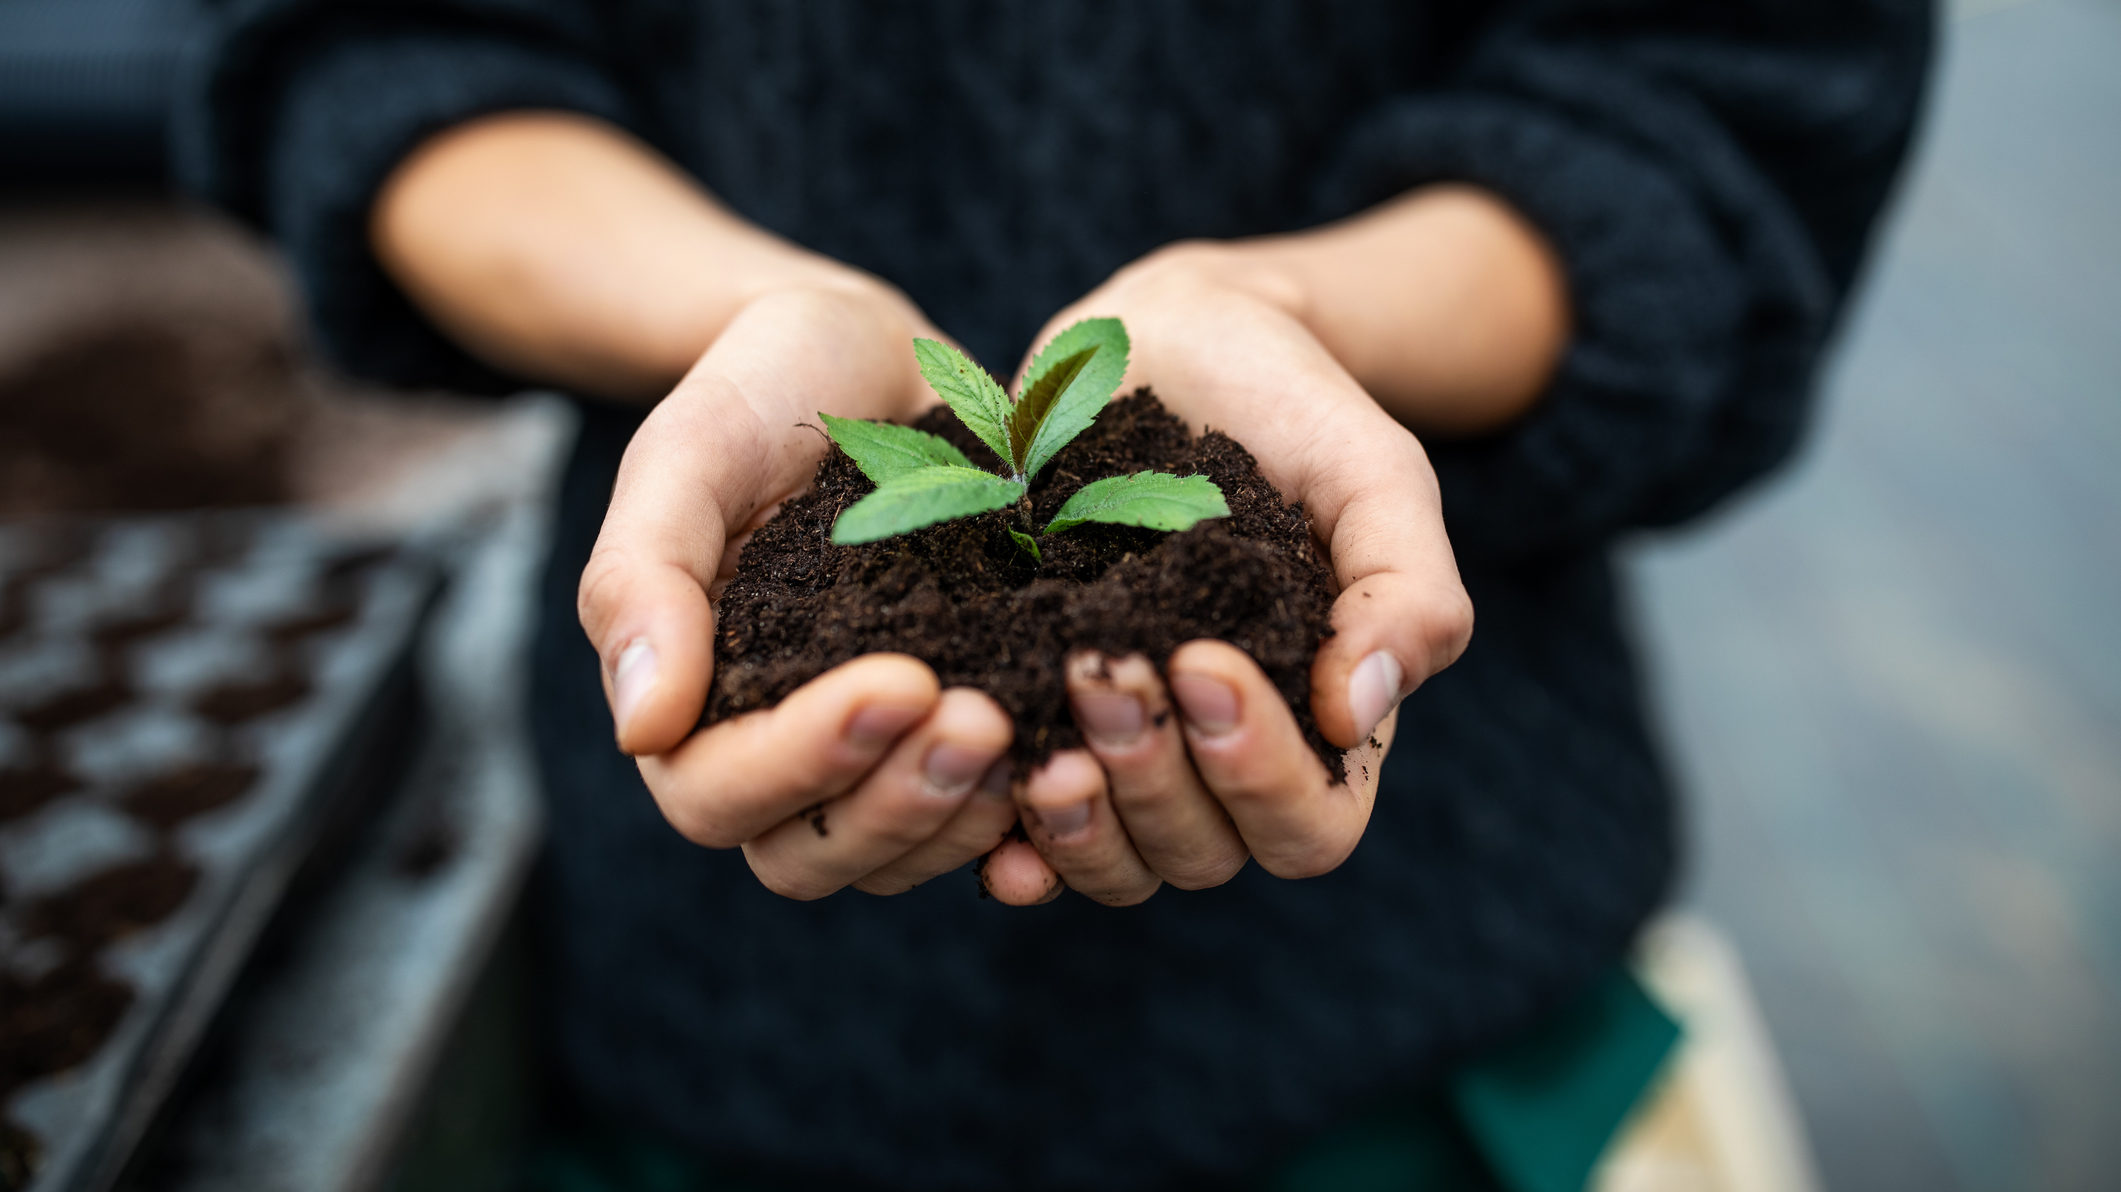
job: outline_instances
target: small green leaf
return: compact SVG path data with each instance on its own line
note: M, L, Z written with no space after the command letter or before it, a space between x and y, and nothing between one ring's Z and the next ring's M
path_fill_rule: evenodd
M880 484L893 476L922 467L948 465L970 468L972 464L957 447L938 436L909 427L894 424L836 417L820 412L820 416L832 441L848 454L871 481Z
M1100 350L1094 345L1056 362L1042 373L1037 383L1026 385L1012 410L1009 422L1010 442L1014 466L1023 471L1034 436L1060 397Z
M1019 547L1028 552L1036 563L1042 563L1042 553L1035 538L1028 534L1014 528L1009 528L1009 534Z
M965 424L1006 464L1015 465L1009 447L1008 420L1011 408L1007 395L985 370L954 348L933 339L916 339L913 346L922 375Z
M1043 532L1050 534L1092 521L1168 531L1185 530L1203 520L1228 516L1229 510L1220 488L1203 475L1182 476L1146 471L1130 475L1106 478L1085 485L1066 501Z
M919 468L894 475L840 514L832 529L832 541L843 546L871 542L941 522L1006 507L1023 497L1024 483L967 467L949 465Z
M1130 342L1122 322L1116 318L1093 318L1080 321L1060 333L1037 355L1025 377L1017 412L1036 420L1032 433L1027 434L1020 472L1027 478L1035 476L1056 453L1089 426L1108 403L1126 371Z

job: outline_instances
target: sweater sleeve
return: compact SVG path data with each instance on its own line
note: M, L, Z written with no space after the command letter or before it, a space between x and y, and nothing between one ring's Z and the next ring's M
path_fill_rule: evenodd
M1672 523L1703 511L1789 455L1804 420L1816 365L1910 136L1929 56L1929 8L1911 0L1727 0L1717 3L1562 1L1501 6L1458 69L1437 90L1391 96L1351 129L1322 185L1323 214L1346 213L1426 182L1466 181L1502 196L1548 236L1565 266L1575 320L1573 339L1541 404L1508 430L1481 440L1431 443L1453 540L1462 555L1502 561L1600 541L1629 528Z
M274 237L287 253L326 356L355 374L393 384L500 393L521 385L471 358L433 328L388 277L369 250L368 217L373 198L396 164L430 135L468 118L509 109L566 109L630 125L629 101L600 60L599 25L587 0L440 0L387 4L342 0L264 0L230 7L191 73L177 121L177 156L186 184Z

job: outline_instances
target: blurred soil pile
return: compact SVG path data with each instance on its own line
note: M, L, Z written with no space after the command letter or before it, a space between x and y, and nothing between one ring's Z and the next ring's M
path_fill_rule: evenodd
M411 397L361 390L321 371L307 353L292 287L265 244L210 213L163 203L110 202L0 209L0 517L40 512L99 512L278 504L359 505L461 448L493 419L492 405L430 395Z
M290 449L306 407L286 289L265 256L224 226L164 207L108 207L64 212L13 212L0 221L0 512L141 509L276 503L288 498Z

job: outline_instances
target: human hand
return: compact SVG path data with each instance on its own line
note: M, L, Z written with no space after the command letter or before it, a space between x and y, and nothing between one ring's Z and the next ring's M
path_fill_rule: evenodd
M704 705L713 664L714 596L732 573L744 538L808 483L827 445L814 426L817 409L849 417L909 419L935 400L919 376L908 341L935 332L903 296L852 274L846 284L775 291L749 302L638 430L625 453L605 521L581 582L578 612L599 655L620 748L633 755L663 814L685 838L713 848L741 847L756 876L777 893L809 900L850 885L881 894L900 892L989 852L1018 819L999 760L1014 736L1011 719L991 698L970 689L943 690L927 665L903 654L866 655L816 677L774 707L694 730Z
M982 876L997 899L1018 904L1042 901L1066 885L1115 906L1140 902L1165 882L1190 890L1228 881L1251 856L1273 875L1295 878L1327 872L1346 859L1367 826L1399 699L1459 656L1471 635L1472 612L1443 529L1436 479L1421 445L1355 382L1301 320L1305 295L1282 275L1255 269L1215 246L1185 245L1163 251L1125 270L1050 322L1040 341L1079 318L1113 314L1125 320L1133 343L1126 386L1150 382L1165 405L1195 427L1223 430L1252 451L1265 477L1287 497L1304 502L1341 587L1331 615L1335 634L1322 644L1312 668L1311 709L1326 739L1348 751L1345 781L1333 782L1298 730L1291 712L1256 663L1227 643L1200 640L1178 648L1161 675L1143 658L1069 660L1069 694L1088 748L1057 753L1016 790L1030 840L1006 843L988 857Z

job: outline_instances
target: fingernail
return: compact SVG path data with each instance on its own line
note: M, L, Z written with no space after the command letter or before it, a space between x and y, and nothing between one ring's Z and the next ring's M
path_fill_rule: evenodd
M922 717L924 710L900 705L885 704L864 707L851 717L843 734L851 744L867 748L888 745Z
M1054 839L1064 839L1081 833L1089 826L1092 808L1088 801L1060 807L1033 809L1040 825Z
M657 668L656 654L652 646L644 639L628 644L619 656L612 671L613 711L616 733L622 736L640 705L654 685Z
M1380 650L1370 654L1357 665L1349 680L1349 704L1351 713L1363 736L1367 737L1400 698L1404 672L1396 658L1388 652Z
M1189 725L1207 736L1222 736L1238 728L1239 714L1238 698L1234 689L1219 679L1197 674L1175 674L1170 677L1170 686Z
M1013 773L1013 767L1006 757L995 762L986 772L980 781L980 789L988 796L1005 800L1010 798Z
M1076 695L1075 706L1082 730L1093 742L1110 747L1129 745L1141 735L1145 720L1143 704L1136 696L1115 692L1086 692Z
M923 779L931 793L939 797L954 798L965 795L988 768L993 756L991 751L942 741L929 750L923 763Z

